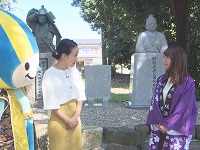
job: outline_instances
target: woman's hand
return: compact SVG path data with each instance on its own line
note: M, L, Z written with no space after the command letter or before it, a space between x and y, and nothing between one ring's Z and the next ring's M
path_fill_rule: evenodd
M74 128L77 127L77 126L79 122L78 123L78 118L73 116L72 116L68 122L66 126L66 130L67 128L69 130Z
M158 126L159 130L163 133L166 133L167 132L167 128L163 126L160 124Z
M66 129L69 129L67 130L72 129L76 127L77 127L77 126L79 122L78 121L80 114L80 113L82 106L82 101L77 101L77 105L76 103L77 107L76 105L76 110L72 117L67 121Z
M60 109L59 109L52 110L52 113L55 114L55 115L66 123L66 128L67 130L75 128L78 124L78 117L75 116L78 116L74 114L70 119L67 115L65 115Z

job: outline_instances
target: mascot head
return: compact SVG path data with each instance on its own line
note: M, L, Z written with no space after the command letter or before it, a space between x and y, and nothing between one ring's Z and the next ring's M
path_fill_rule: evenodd
M26 24L17 17L14 15L4 10L0 9L0 88L9 89L13 89L22 87L29 84L34 78L39 68L39 50L35 39L31 31Z

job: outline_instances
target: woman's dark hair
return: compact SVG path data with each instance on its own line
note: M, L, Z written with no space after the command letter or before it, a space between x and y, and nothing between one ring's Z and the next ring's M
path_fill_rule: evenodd
M188 75L187 70L187 56L185 51L182 47L178 46L171 46L164 51L164 55L171 58L171 64L169 69L167 69L164 78L164 80L167 81L170 76L171 78L171 80L174 84L179 85L183 82L186 76Z
M58 46L52 53L52 57L58 60L60 58L63 53L66 53L64 54L69 55L71 53L72 49L76 47L77 45L77 43L72 40L68 39L62 39Z

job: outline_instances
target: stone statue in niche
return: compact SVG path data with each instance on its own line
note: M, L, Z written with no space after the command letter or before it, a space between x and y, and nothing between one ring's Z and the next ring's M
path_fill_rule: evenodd
M136 47L136 53L149 53L164 52L168 47L166 39L164 34L155 30L157 29L157 24L156 19L153 14L150 14L146 21L146 31L140 33L137 40Z
M32 8L28 13L26 19L26 21L28 25L32 30L32 32L36 39L38 47L39 47L39 52L42 53L52 52L55 48L53 41L54 36L56 36L56 46L58 45L62 37L58 29L55 24L55 17L52 12L48 11L47 11L46 7L45 9L43 4L39 10Z

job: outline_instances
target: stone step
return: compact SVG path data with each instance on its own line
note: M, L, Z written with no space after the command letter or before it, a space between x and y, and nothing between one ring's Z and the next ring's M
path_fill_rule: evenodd
M147 133L147 128L143 125L139 125L135 127L135 130L128 128L116 128L112 127L108 128L104 128L96 126L91 126L83 127L82 130L83 146L83 150L148 150L148 146L149 142L147 137L146 139ZM47 129L47 124L36 124L35 126L36 128L39 146L40 146L41 150L48 150L49 142L48 144ZM190 150L199 150L200 148L200 140L194 139L191 142L190 146ZM140 149L137 148L140 147ZM140 138L143 137L142 139Z

